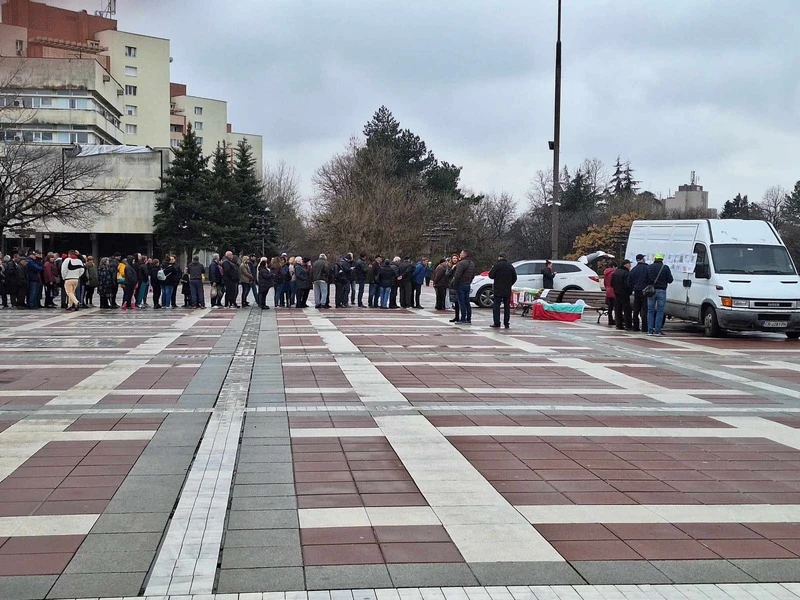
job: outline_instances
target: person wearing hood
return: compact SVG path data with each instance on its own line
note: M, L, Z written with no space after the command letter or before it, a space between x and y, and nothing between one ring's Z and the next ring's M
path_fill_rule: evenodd
M203 286L203 281L205 274L205 267L200 261L198 256L194 256L191 262L187 268L189 279L191 306L195 308L205 308L205 300Z

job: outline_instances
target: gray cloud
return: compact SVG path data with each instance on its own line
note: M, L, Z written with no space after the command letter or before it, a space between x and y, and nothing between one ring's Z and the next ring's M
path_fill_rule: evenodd
M498 3L468 0L390 2L371 0L240 1L222 4L208 0L120 0L118 17L120 29L172 38L173 80L189 83L193 94L227 98L231 120L237 129L264 134L266 160L283 159L296 166L308 194L312 172L357 133L379 105L387 104L401 123L418 133L441 159L463 165L463 183L477 191L509 190L522 202L533 173L553 162L545 142L552 138L552 106L555 0L508 0ZM716 207L740 191L757 199L770 184L792 185L800 176L795 154L800 138L800 46L795 32L800 6L795 0L757 1L672 0L668 2L630 0L564 0L562 162L575 166L585 157L597 156L611 164L618 154L631 161L644 187L665 194L687 180L691 169L697 170Z

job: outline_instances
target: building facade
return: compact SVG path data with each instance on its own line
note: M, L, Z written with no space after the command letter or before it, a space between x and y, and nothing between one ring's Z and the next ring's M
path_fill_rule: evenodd
M248 138L260 174L263 154L261 135L234 133L227 119L227 102L188 95L186 85L170 83L170 40L118 30L116 20L79 11L71 11L28 0L0 0L0 143L32 143L58 146L77 145L139 146L142 153L104 152L102 157L112 168L111 185L124 185L125 191L114 210L97 220L88 231L78 231L62 223L48 222L32 230L5 232L0 249L62 249L66 247L92 248L92 252L153 252L152 232L155 201L161 178L171 158L170 149L178 146L189 122L196 129L205 155L210 156L221 142L232 152L239 139Z

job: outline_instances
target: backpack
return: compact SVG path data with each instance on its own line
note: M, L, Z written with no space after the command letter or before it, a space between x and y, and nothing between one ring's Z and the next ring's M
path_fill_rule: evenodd
M163 268L162 268L158 270L157 275L157 279L160 281L165 281L167 278Z

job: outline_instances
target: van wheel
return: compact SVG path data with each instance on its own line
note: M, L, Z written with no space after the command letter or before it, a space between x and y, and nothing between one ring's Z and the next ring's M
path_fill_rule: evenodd
M716 313L713 307L707 307L703 313L703 321L704 335L707 337L721 337L722 332L717 319Z
M800 332L786 332L786 337L791 340L795 340L800 339Z

